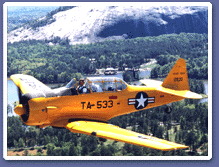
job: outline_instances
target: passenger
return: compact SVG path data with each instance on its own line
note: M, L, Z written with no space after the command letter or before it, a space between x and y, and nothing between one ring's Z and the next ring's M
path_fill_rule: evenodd
M79 81L78 91L80 94L83 93L87 93L87 89L84 85L84 80L82 77Z
M114 89L112 85L108 87L108 91L114 91Z
M100 86L100 85L93 83L92 83L91 87L92 85L92 91L95 92L103 92L103 90Z

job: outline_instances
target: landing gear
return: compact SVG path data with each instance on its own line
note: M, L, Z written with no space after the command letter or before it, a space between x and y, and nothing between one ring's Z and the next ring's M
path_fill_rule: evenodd
M106 142L107 140L108 139L102 138L99 137L99 141L102 142Z
M166 106L165 111L168 115L169 114L172 112L172 107L170 106Z

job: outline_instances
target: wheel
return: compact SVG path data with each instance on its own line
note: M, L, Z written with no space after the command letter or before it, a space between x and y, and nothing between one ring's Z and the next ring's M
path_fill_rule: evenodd
M99 138L99 141L106 142L108 140L104 138Z
M169 114L172 112L172 108L169 106L168 105L165 109L165 111L168 115Z

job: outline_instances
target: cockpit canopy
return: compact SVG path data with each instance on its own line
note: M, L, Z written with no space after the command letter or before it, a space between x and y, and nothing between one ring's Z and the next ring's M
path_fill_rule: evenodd
M64 87L68 88L72 88L77 87L77 83L75 78L74 78Z
M89 93L98 92L121 91L127 88L127 83L122 80L122 79L115 77L103 77L105 78L99 77L87 77L84 82L85 83L85 87L87 88ZM75 78L74 77L66 86L66 88L77 88L77 82Z
M126 89L127 85L122 79L114 77L103 77L105 78L97 77L88 77L87 80L86 84L85 84L87 88L89 88L92 92L96 92L111 91L121 91L125 89Z

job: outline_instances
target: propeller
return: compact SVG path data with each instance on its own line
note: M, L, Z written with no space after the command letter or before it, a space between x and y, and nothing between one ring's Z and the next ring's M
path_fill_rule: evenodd
M14 110L17 115L21 116L22 120L25 122L28 120L29 116L29 107L28 100L29 100L27 96L23 95L23 94L18 86L18 93L19 101L19 105L15 107L15 109Z

